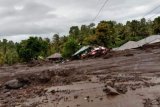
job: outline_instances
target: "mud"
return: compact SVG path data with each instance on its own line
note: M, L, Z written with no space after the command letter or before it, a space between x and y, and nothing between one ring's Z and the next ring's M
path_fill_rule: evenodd
M46 62L35 64L36 63L26 64L18 64L11 66L6 66L0 67L0 107L98 107L96 106L103 107L159 107L160 105L160 65L160 50L157 45L153 49L152 46L146 46L139 49L130 50L119 52L111 52L104 57L100 58L83 60L73 61L68 61L70 62L56 64L52 63L44 63ZM11 80L16 80L24 84L22 86L15 89L7 89L5 86L6 83ZM107 94L104 90L106 86L112 87L116 91L120 94L115 96Z

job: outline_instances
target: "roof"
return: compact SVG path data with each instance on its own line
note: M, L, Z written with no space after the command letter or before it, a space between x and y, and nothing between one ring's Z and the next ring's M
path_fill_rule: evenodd
M117 49L122 50L123 50L127 49L136 48L140 46L134 41L130 41L126 43Z
M56 53L48 57L46 58L48 59L53 59L58 58L62 58L62 55L60 53Z
M82 48L78 50L75 54L72 55L75 56L81 53L90 48L92 47L90 46L83 46Z
M137 41L138 42L132 41L130 41L121 46L117 48L112 49L115 50L123 50L137 48L146 44L150 44L160 42L160 35L153 35L151 36L150 36L141 40Z
M145 44L150 44L160 42L160 35L152 35L154 36L150 36L139 41L138 42L139 45L143 46Z

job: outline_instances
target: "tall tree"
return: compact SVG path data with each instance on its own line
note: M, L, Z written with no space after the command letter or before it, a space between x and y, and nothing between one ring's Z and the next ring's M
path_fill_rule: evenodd
M160 17L156 18L153 22L153 28L154 34L160 34Z
M60 52L60 36L58 34L54 34L53 39L53 43L55 50L55 52Z
M97 44L100 45L108 47L111 45L113 33L114 33L114 29L112 23L110 22L105 21L101 21L98 25L96 29L96 34Z
M79 36L80 32L79 28L77 27L79 26L72 26L70 29L69 33L71 37L77 38Z
M71 37L72 38L69 38L67 42L64 44L63 53L63 57L68 58L72 56L79 48L79 44L78 43L75 39Z

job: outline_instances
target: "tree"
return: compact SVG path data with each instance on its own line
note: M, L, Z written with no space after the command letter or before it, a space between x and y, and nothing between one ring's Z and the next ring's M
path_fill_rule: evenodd
M153 28L154 34L159 34L160 32L160 17L156 18L153 22Z
M142 18L140 22L139 36L146 37L150 35L150 34L147 23L145 18Z
M58 34L54 34L53 39L53 44L55 51L56 52L60 52L60 36Z
M0 53L0 63L1 67L5 62L5 59L2 53Z
M96 33L97 45L102 45L103 46L110 47L112 42L112 39L114 38L112 38L115 31L114 32L113 23L112 22L102 21L98 24L98 25L96 29Z
M72 26L70 29L69 33L71 37L76 38L79 36L80 32L79 28L77 27L79 26Z
M63 54L63 57L68 58L72 56L79 48L78 42L73 38L69 38L67 42L64 44L63 52L62 56Z
M7 51L7 42L9 42L5 39L3 39L2 44L3 48L3 52L4 56L6 55Z
M48 45L46 41L42 40L42 38L35 37L31 37L27 40L25 40L20 43L17 48L18 53L20 58L24 61L28 62L32 60L33 59L37 59L39 55L40 56L44 56L45 57L47 55Z

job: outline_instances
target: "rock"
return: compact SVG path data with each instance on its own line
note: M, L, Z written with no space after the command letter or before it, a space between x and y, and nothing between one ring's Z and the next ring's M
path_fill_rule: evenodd
M77 99L78 97L78 95L76 95L75 94L74 99Z
M16 79L12 80L11 80L5 83L4 85L6 89L18 89L24 86L24 84L20 82Z
M113 88L109 86L106 86L104 90L103 91L108 95L119 95L121 93L116 92L118 91Z
M116 86L116 89L119 93L124 94L128 91L127 86L122 84L123 85Z

